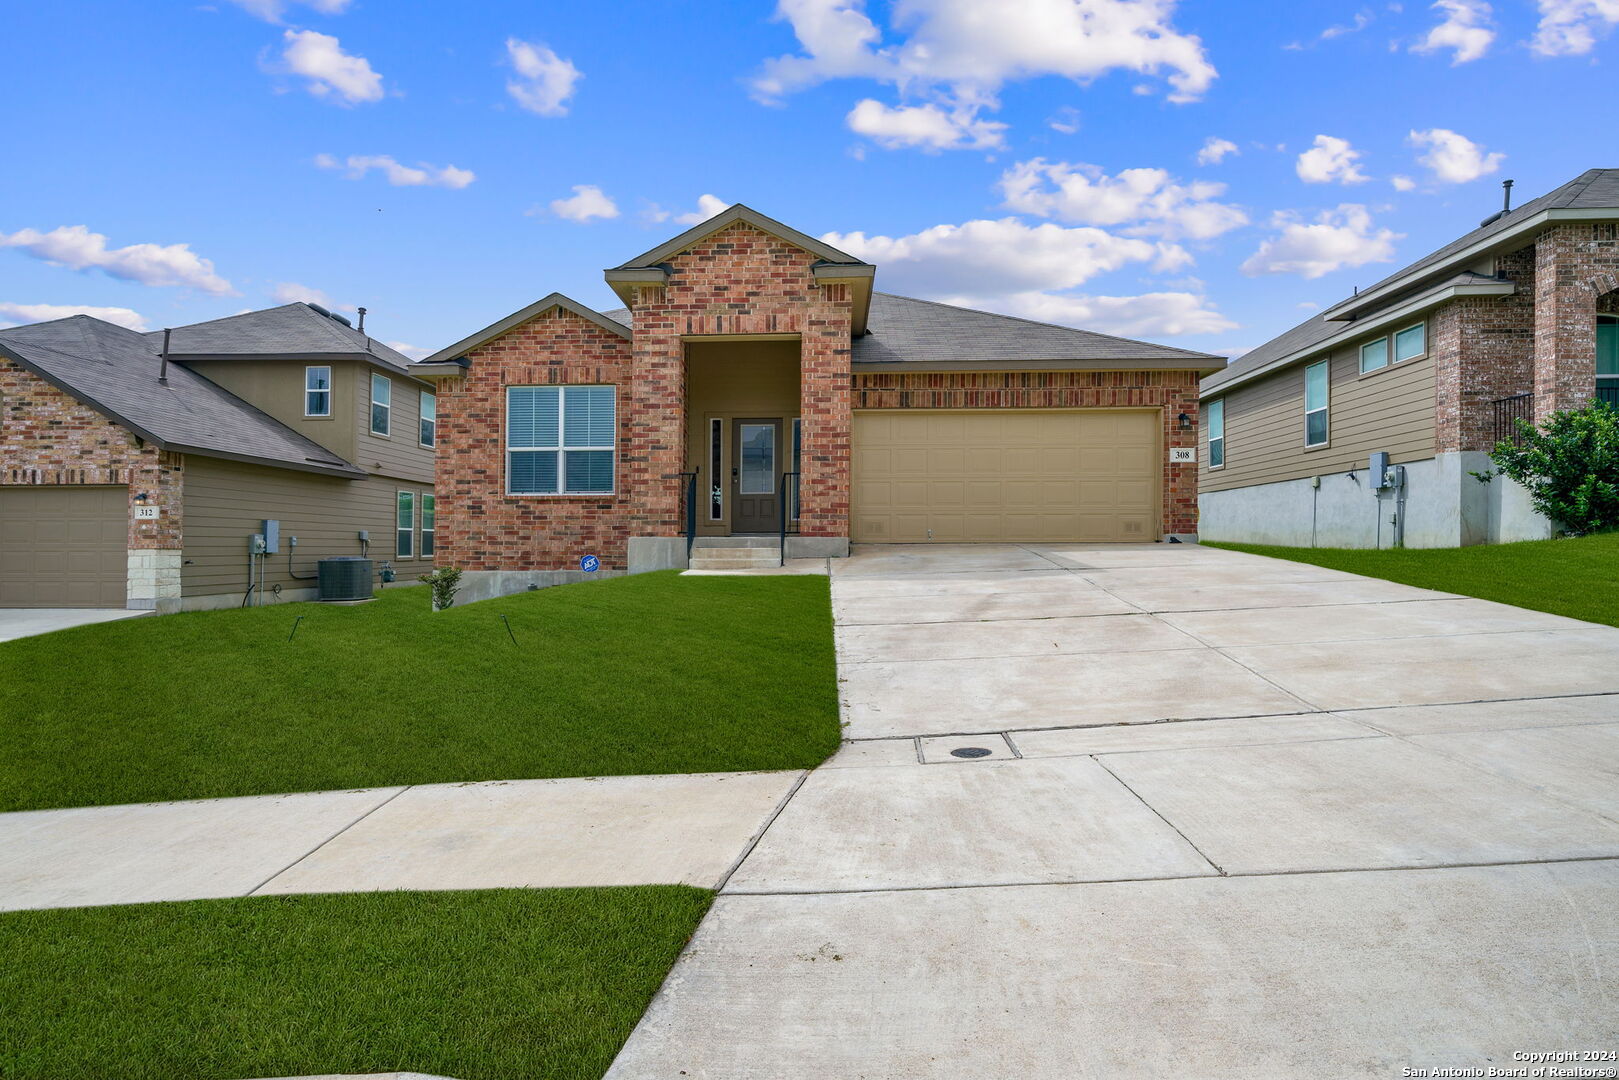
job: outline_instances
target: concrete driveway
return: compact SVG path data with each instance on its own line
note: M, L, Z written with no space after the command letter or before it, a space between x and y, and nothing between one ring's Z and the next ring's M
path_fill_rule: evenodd
M1212 548L1154 547L881 547L835 563L832 582L847 746L797 790L737 870L609 1075L613 1078L914 1077L1402 1076L1402 1069L1515 1067L1517 1054L1619 1048L1619 629Z
M64 608L58 609L12 609L0 609L0 642L12 640L83 625L153 614L145 610Z

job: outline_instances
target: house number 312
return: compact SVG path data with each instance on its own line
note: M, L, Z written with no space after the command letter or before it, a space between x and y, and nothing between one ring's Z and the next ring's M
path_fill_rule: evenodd
M135 516L136 520L157 520L160 516L160 507L143 505L135 507Z

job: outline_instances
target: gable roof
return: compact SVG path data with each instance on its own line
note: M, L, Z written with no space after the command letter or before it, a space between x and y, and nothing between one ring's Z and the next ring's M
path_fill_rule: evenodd
M170 358L189 359L216 359L266 356L284 359L361 359L406 375L409 371L410 359L302 301L175 328L170 339ZM163 331L155 331L145 335L161 348Z
M877 292L873 294L868 333L853 339L851 365L855 371L907 370L1088 369L1096 370L1137 369L1217 370L1224 362L1218 356L919 299ZM629 308L605 312L606 317L628 325L633 318Z
M417 372L427 365L436 365L458 361L467 353L495 339L552 308L560 308L587 320L607 331L627 339L632 336L628 323L615 320L558 292L553 293L489 325L456 343L438 351L416 364Z
M861 260L765 215L743 204L738 203L613 269L622 270L654 267L712 234L739 222L744 223L788 242L829 263L849 265L868 265Z
M342 476L362 477L368 474L176 361L167 365L167 383L159 383L160 347L149 336L81 314L69 318L0 330L0 353L161 449Z

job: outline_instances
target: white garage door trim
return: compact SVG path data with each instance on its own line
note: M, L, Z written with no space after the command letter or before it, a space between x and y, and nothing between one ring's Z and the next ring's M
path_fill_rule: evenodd
M851 531L853 541L867 543L957 542L1152 542L1161 538L1163 478L1162 409L874 409L854 411L851 466Z

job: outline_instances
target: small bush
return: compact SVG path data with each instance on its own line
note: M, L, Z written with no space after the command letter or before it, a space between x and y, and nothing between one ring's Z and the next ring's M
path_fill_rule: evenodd
M1517 422L1524 445L1501 442L1490 455L1502 474L1525 486L1536 511L1561 524L1574 536L1619 527L1619 410L1595 402L1583 409L1553 413L1540 429L1522 419Z
M419 575L419 580L431 586L433 611L441 611L451 607L455 595L459 590L459 584L462 574L460 569L452 567L439 567L429 574Z

